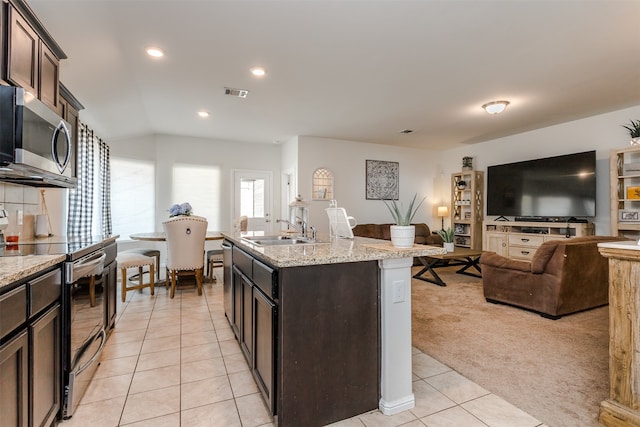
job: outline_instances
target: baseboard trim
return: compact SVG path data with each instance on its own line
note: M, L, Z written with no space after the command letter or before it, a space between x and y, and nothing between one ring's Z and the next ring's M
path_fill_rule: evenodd
M415 397L412 392L410 395L392 402L387 402L382 398L379 403L379 408L383 414L388 416L392 415L411 409L415 407Z

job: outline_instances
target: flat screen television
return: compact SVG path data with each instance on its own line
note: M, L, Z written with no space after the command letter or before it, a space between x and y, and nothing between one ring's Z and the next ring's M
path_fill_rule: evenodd
M541 219L581 217L596 217L596 160L595 151L584 152L487 167L487 215L525 217Z

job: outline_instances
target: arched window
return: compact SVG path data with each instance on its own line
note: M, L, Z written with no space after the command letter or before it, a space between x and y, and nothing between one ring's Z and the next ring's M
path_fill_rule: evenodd
M320 168L314 171L312 179L312 200L330 200L334 198L333 183L334 178L332 172L325 168Z

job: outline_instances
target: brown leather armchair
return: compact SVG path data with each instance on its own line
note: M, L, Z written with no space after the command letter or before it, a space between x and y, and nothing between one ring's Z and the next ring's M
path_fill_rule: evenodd
M597 244L602 242L624 240L613 236L588 236L570 239L547 241L538 248L531 262L509 259L492 252L484 252L479 260L482 271L484 296L488 302L503 303L538 312L544 317L557 319L564 315L608 304L608 261L598 253Z

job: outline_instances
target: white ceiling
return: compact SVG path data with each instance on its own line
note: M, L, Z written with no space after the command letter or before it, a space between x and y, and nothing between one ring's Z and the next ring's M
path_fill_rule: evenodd
M413 147L441 149L470 144L640 104L640 1L342 1L86 0L28 0L29 4L69 57L61 64L61 80L86 108L80 115L102 138L114 140L148 134L174 134L225 140L269 143L303 135ZM479 106L495 99L508 99L512 103L502 115L489 116ZM143 51L149 45L161 47L167 54L161 61L148 58ZM250 90L246 100L224 95L225 86ZM260 80L250 75L249 68L257 64L268 68L268 75ZM205 121L195 113L202 108L212 113ZM398 133L405 128L415 130L410 134Z

